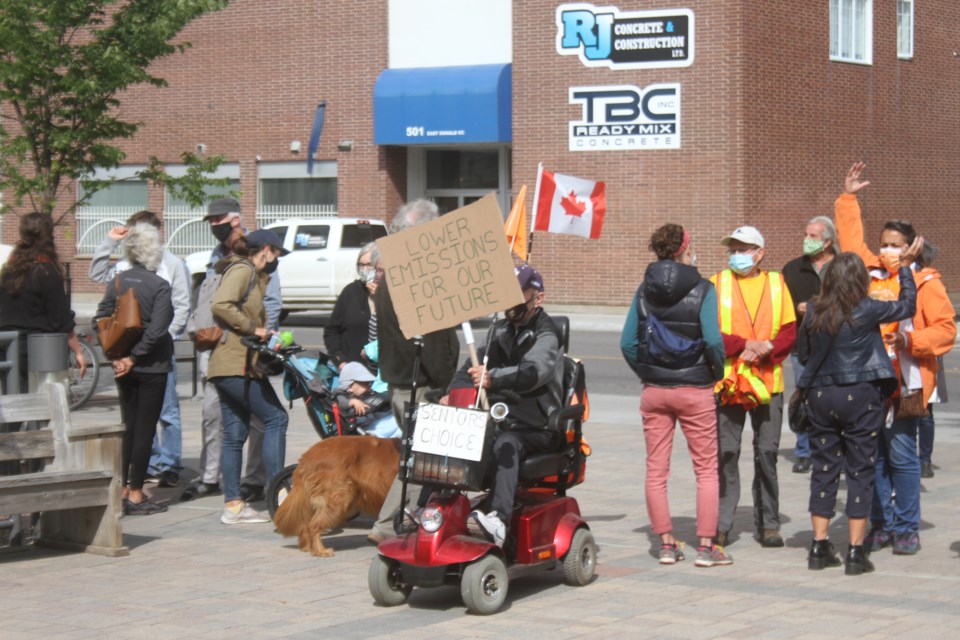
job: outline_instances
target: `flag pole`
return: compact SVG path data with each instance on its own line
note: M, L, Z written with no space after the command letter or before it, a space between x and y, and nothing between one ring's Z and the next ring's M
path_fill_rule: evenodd
M525 263L529 265L529 260L532 250L533 241L540 196L541 182L543 168L543 164L539 163L534 197L532 206L531 227L529 232L527 250L527 257Z

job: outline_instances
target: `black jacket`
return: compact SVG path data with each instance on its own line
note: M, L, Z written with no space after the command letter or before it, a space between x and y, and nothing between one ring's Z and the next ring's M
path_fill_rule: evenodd
M378 285L374 298L377 315L377 326L380 378L392 387L411 388L411 383L415 349L413 340L406 339L401 330L385 280ZM451 328L430 333L423 336L424 341L417 383L420 388L445 389L456 370L460 348L459 340L455 329Z
M887 353L879 328L879 324L912 318L915 313L917 291L913 276L909 267L901 267L898 274L901 288L898 300L885 302L864 298L853 311L853 323L843 322L835 338L825 331L814 332L810 331L810 321L814 317L812 308L808 308L800 333L799 358L805 364L803 374L797 383L798 387L805 388L852 384L860 382L878 382L887 396L893 393L898 385L894 368Z
M809 257L801 256L787 263L782 270L782 274L794 304L798 323L802 322L803 316L796 307L819 293L821 284L821 280ZM798 343L794 342L793 353L797 353Z
M3 273L3 279L0 283L0 331L19 331L27 334L36 333L68 333L74 329L74 313L70 310L64 288L63 279L52 263L37 263L33 267L22 289L15 295L10 294L2 285L9 273Z
M327 353L335 365L347 362L363 362L366 366L370 363L361 360L361 350L370 341L368 332L370 316L369 294L363 281L355 280L346 286L339 295L329 320L324 329L323 338Z
M500 320L491 327L486 346L477 351L480 359L489 351L487 366L490 381L489 396L495 397L499 390L508 390L520 396L519 400L505 400L509 410L508 423L515 428L540 429L546 427L549 415L562 407L564 362L559 330L546 313L541 308L524 327L517 328L507 320ZM472 364L468 358L451 383L450 388L468 388L474 386L467 372Z
M638 329L638 353L636 373L645 384L668 387L683 386L705 387L713 385L716 378L707 357L706 347L694 358L687 362L679 362L673 367L666 367L655 362L649 356L646 337L646 313L653 314L674 333L692 340L704 338L700 322L700 310L708 291L712 286L709 281L701 277L696 268L671 260L659 260L648 265L643 281L637 291ZM716 364L722 373L722 361Z
M147 270L138 264L119 273L115 278L119 280L119 294L116 291L114 281L107 284L105 294L97 309L94 320L94 328L97 319L111 315L115 308L118 295L122 295L129 289L133 287L139 307L144 332L140 340L133 348L130 355L134 358L133 370L142 373L168 373L171 369L171 361L173 354L173 342L168 330L173 318L173 310L170 284L154 272Z

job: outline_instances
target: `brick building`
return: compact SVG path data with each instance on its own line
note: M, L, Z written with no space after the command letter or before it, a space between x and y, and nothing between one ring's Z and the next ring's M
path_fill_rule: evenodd
M652 256L645 247L652 229L670 220L690 227L705 275L724 265L719 239L739 224L757 225L767 237L769 269L798 255L806 218L831 211L846 169L854 160L865 160L872 184L862 196L868 242L874 246L884 219L907 218L943 248L937 261L949 290L960 289L960 256L950 250L960 238L960 184L953 174L960 158L960 59L956 55L960 5L953 0L819 0L800 3L763 0L702 0L686 3L628 0L594 5L541 0L362 0L351 3L235 0L226 10L198 19L182 36L194 45L186 54L165 60L156 73L169 81L168 89L140 88L124 97L124 113L146 125L125 148L132 167L153 155L174 163L182 151L200 149L229 158L222 172L239 187L248 227L293 214L390 217L404 200L427 196L448 211L494 190L505 212L523 183L533 192L539 161L553 171L607 182L607 214L601 240L536 233L531 261L545 273L551 303L626 305ZM136 183L100 195L71 222L60 246L73 263L75 291L100 290L84 279L88 255L114 219L144 206L163 212L172 246L182 254L213 243L194 210ZM314 109L327 103L313 177L305 172ZM8 242L16 230L8 219L4 232ZM637 136L611 126L627 123Z

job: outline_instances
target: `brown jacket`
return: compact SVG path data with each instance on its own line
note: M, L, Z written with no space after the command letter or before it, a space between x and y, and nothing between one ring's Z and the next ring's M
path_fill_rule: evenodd
M216 265L216 272L224 274L214 296L211 308L212 314L226 334L226 340L216 346L211 355L207 375L208 379L227 376L241 376L260 377L252 370L247 373L247 349L241 342L242 337L253 335L257 327L266 327L266 313L263 300L270 275L256 272L252 264L237 256L229 256ZM242 263L226 271L228 266L238 262ZM251 278L255 278L254 287L250 289Z

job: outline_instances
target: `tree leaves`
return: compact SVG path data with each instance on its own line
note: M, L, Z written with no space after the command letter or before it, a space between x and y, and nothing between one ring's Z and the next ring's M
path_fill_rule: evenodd
M0 188L12 190L16 206L28 200L32 209L51 213L71 183L100 169L116 168L126 156L116 143L135 136L142 123L125 121L118 113L123 91L141 84L163 87L167 82L149 72L151 63L184 50L190 43L172 42L186 26L202 15L226 7L227 0L0 0L0 99L4 104L0 119ZM148 168L156 183L168 185L203 183L204 174L194 172L190 180L164 179ZM222 158L203 159L186 153L190 165L214 172ZM73 201L70 210L82 203Z

